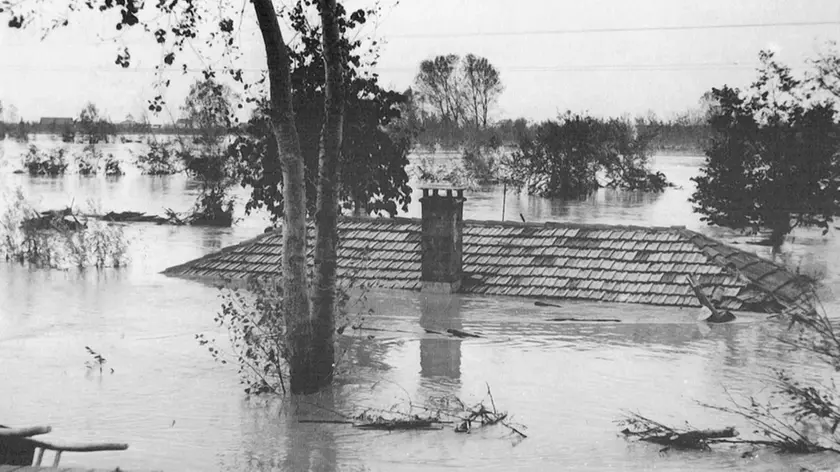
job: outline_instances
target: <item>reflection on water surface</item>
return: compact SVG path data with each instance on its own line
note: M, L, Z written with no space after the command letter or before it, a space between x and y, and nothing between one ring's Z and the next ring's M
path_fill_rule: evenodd
M426 295L400 292L373 292L368 299L375 312L367 326L393 332L370 331L341 341L347 354L336 386L309 399L245 399L234 367L216 364L194 340L195 333L214 333L213 316L219 305L216 287L164 277L158 271L259 234L268 221L265 215L252 215L232 229L179 228L148 225L127 225L132 263L128 269L85 273L34 270L0 263L0 419L3 424L52 424L57 438L73 440L114 439L132 444L125 453L67 454L62 464L165 470L432 470L457 467L487 470L773 470L837 466L828 456L797 457L761 452L755 458L741 459L739 452L658 454L658 448L628 444L616 435L615 421L626 408L672 422L687 420L700 427L735 424L748 431L739 420L704 410L696 402L726 403L724 387L734 394L754 394L763 388L759 377L774 367L789 367L807 375L820 375L805 356L787 352L776 340L783 327L750 315L731 325L713 326L697 323L693 310L559 302L561 308L533 306L533 300ZM604 190L585 202L554 202L509 193L507 197L508 217L610 224L683 225L744 245L751 239L702 226L687 200L701 157L659 157L655 165L681 187L656 196ZM499 427L464 435L451 432L360 432L346 426L303 424L296 419L330 417L326 410L351 411L360 406L385 407L411 399L450 394L472 402L485 396L485 382L492 386L496 403L528 427L529 439L517 443ZM105 210L133 210L160 213L163 207L183 209L191 205L197 190L182 176L159 178L130 175L114 180L91 178L34 179L9 173L13 163L0 166L0 189L20 186L45 209L92 199ZM829 310L837 308L833 295L838 282L834 234L796 232L780 257L792 265L824 278ZM466 218L500 219L502 192L496 189L467 196ZM86 374L86 345L105 355L113 374ZM456 328L483 334L481 339L451 339L425 334L423 330ZM557 323L546 320L557 316L621 318L621 323ZM408 215L419 216L419 201L415 198ZM7 141L3 159L10 161L14 153ZM752 247L769 257L768 248Z

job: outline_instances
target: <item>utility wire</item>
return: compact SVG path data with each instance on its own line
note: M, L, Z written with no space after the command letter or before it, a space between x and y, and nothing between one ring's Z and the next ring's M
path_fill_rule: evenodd
M614 71L684 71L707 70L742 69L753 69L760 67L760 63L744 62L700 62L696 63L634 63L567 65L547 66L498 66L504 72L583 72ZM117 67L89 67L10 65L0 65L0 70L71 72L140 73L149 73L158 71L153 67L133 67L125 69ZM385 72L416 72L417 68L403 67L380 67L372 69L378 73ZM266 72L266 69L256 68L242 68L242 72ZM204 69L192 68L186 68L186 72L199 73ZM168 71L174 74L180 73L185 69L173 68Z
M817 27L840 26L840 20L823 20L819 21L802 21L755 23L732 23L697 25L654 26L630 27L616 27L544 30L498 31L406 33L400 33L388 34L384 39L426 39L449 38L486 37L564 35L623 33L687 31L700 30L745 29L799 27ZM81 44L96 45L108 42L117 41L117 38L103 38L97 41L70 42L74 44ZM251 34L257 34L259 29L248 27L241 28L240 33Z
M414 39L425 39L471 37L551 35L594 34L640 32L656 32L706 30L787 27L811 27L834 26L840 25L840 20L827 21L776 22L772 23L739 23L700 25L661 26L631 27L597 28L538 30L508 31L464 32L438 33L403 33L389 34L387 38Z

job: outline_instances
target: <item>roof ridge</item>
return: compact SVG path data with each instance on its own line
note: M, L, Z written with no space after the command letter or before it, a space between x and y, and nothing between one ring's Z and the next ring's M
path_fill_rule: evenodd
M779 301L787 298L786 302L799 303L794 298L802 298L801 294L791 298L791 287L803 285L810 287L811 283L807 277L792 271L785 265L752 252L710 237L697 231L685 229L679 232L701 252L708 262L733 273L749 282L749 286L753 287L772 296L775 300ZM731 252L727 255L717 249L724 248ZM717 254L711 254L709 248L713 248ZM702 240L703 246L699 245L697 240ZM793 288L794 293L799 291Z
M531 222L524 222L512 220L493 220L465 219L463 223L472 225L485 226L528 227L561 228L594 229L599 230L607 229L665 231L675 231L686 230L685 225L661 226L651 226L623 224L582 223L555 221ZM398 217L379 217L343 215L338 218L340 222L391 223L416 224L422 224L422 218ZM280 227L272 228L271 232L278 231ZM313 220L307 219L307 225L311 225Z
M420 223L423 221L419 218L399 217L375 217L365 216L343 215L339 217L339 221L362 222L386 222L409 223Z
M708 236L702 233L688 229L683 229L679 232L705 254L702 247L698 246L692 238L697 237L701 238L710 245L721 246L732 250L739 254L742 254L763 262L770 264L782 270L790 272L788 268L782 264L736 246ZM722 267L726 266L719 264L714 258L706 256L710 261Z
M256 236L232 245L224 247L216 251L205 254L205 255L165 269L161 273L165 275L175 274L182 269L189 268L199 263L212 258L216 258L226 253L235 251L244 246L258 242L263 239L270 237L275 236L276 228L274 230L265 232Z
M497 220L475 220L469 219L464 222L479 225L490 225L513 226L525 227L566 228L589 229L611 229L634 230L672 231L685 229L685 226L649 226L637 225L615 224L589 223L564 222L558 221L530 222L523 222L512 220L501 221Z

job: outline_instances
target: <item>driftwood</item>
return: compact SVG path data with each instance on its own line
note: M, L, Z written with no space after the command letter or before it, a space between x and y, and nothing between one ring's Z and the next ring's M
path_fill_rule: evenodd
M52 429L50 426L39 426L16 428L11 428L0 425L0 437L28 437L37 435L50 433Z
M149 215L143 212L126 211L120 212L109 212L103 215L92 214L86 216L112 222L137 223L152 223L160 225L166 224L178 226L192 225L195 226L217 226L226 227L231 226L232 220L228 218L208 219L199 213L195 213L180 214L169 208L164 208L165 216L155 215Z
M704 307L708 309L711 313L704 321L711 323L723 323L732 321L737 317L727 310L718 310L705 295L702 290L702 289L692 275L688 275L688 279L689 283L700 303Z
M578 318L570 317L566 318L560 317L562 318L553 318L548 321L561 322L615 322L617 323L622 321L618 319L606 318Z
M300 419L298 423L333 424L353 425L352 427L363 430L403 431L408 430L440 430L447 424L455 424L455 432L468 433L474 428L499 424L503 425L523 439L528 437L522 431L525 427L511 424L507 412L498 412L488 384L487 391L491 407L486 406L483 401L469 408L459 399L453 396L437 397L430 397L426 405L416 405L408 398L408 410L403 412L395 411L393 407L389 410L367 409L358 415L352 416L313 404L315 406L338 416L343 419ZM412 413L418 409L426 412L423 416ZM375 416L368 412L372 411L380 412Z
M626 437L665 446L669 448L700 450L710 450L710 444L717 442L724 442L729 439L736 437L738 433L734 427L728 427L721 429L692 429L689 424L685 429L672 428L649 418L644 417L639 414L630 412L618 423L627 426L620 432Z
M446 332L454 336L461 338L471 337L474 338L478 338L482 337L480 335L467 332L456 329L447 329L447 331Z
M164 224L168 222L168 219L155 215L148 215L142 212L134 212L132 211L116 212L111 211L103 215L93 215L101 219L112 222L147 222L159 224Z
M488 409L482 402L470 408L466 409L466 415L456 427L454 432L463 433L467 433L471 431L474 423L478 423L479 427L489 426L497 424L501 424L509 429L523 439L528 438L523 432L508 422L504 421L508 418L507 412L498 412L488 383L487 385L487 392L491 405L492 410Z
M480 338L482 335L471 333L456 329L447 329L446 332L437 331L432 329L424 329L425 332L429 334L434 334L441 335L445 336L447 333L453 336L460 338L465 338L469 337L476 338Z
M39 213L38 216L34 216L26 219L21 223L21 227L26 231L36 231L53 230L62 232L83 230L88 226L75 216L71 208L69 207L63 210L50 210Z
M369 421L352 424L354 428L366 430L383 430L387 431L404 430L439 430L444 428L436 418L422 418L416 415L411 418L397 418L387 419L380 417L375 418Z

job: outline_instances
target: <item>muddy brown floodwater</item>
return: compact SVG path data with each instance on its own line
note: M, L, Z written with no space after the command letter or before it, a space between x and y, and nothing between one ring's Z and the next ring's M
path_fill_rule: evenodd
M751 430L738 419L703 409L695 401L727 404L724 388L736 395L761 393L761 377L772 368L792 368L806 377L823 375L806 356L786 351L775 339L784 327L752 315L730 325L710 326L697 323L694 310L560 302L563 308L537 307L528 299L437 296L387 291L371 293L369 303L376 312L367 325L419 333L378 333L374 339L344 338L349 360L334 388L306 400L246 399L233 366L216 364L194 338L195 333L219 333L212 320L219 307L217 288L158 274L163 269L254 236L266 225L265 215L253 215L230 230L142 225L126 225L132 263L127 269L85 272L33 270L0 262L0 423L16 425L51 424L56 438L72 440L116 440L130 443L130 449L121 453L67 454L61 464L134 469L189 470L432 470L462 468L481 470L787 470L833 468L840 464L832 455L785 456L766 451L745 459L735 450L659 454L658 447L624 442L614 422L626 408L675 424L687 420L699 427L738 426L745 434ZM560 202L508 194L506 217L608 224L683 225L769 255L767 248L750 245L752 239L704 226L686 201L703 158L659 156L654 165L680 186L657 196L604 190L586 201ZM419 401L431 395L454 394L466 400L480 400L488 382L497 403L527 427L528 439L517 443L500 427L464 435L451 432L363 432L339 425L300 424L297 418L324 418L322 407L345 411L361 405L385 407L404 401L406 394ZM0 148L0 192L19 186L44 209L93 199L103 210L134 210L160 213L163 207L187 209L198 191L195 184L183 176L152 178L133 173L116 180L70 176L54 179L13 175L22 147L7 140ZM838 249L834 230L824 237L817 231L796 231L777 258L824 281L821 292L830 312L838 314ZM502 189L466 195L465 218L500 219ZM441 339L421 334L421 328L459 328L485 334L481 339ZM550 323L549 317L587 315L624 320L619 324ZM88 373L86 345L100 351L114 373ZM112 145L108 150L129 161L131 145ZM419 217L419 202L414 201L407 214Z

